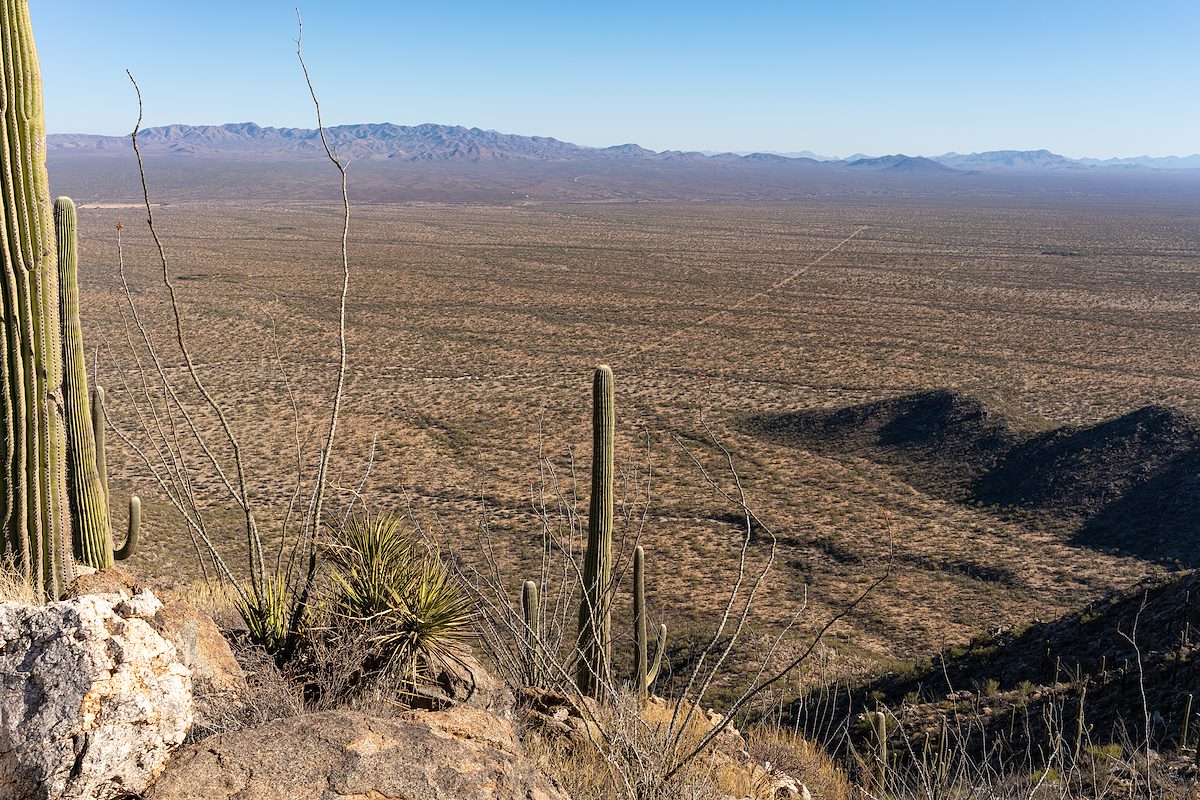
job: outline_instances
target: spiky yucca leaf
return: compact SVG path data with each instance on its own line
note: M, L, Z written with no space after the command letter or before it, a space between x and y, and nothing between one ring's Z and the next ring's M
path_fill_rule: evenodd
M412 563L418 556L416 539L401 528L399 519L391 515L357 517L344 526L328 551L330 574L334 589L332 604L334 613L352 619L366 620L393 610L403 597L403 589L411 579Z
M235 607L245 623L252 640L265 648L268 653L276 654L282 649L287 638L289 614L287 586L282 576L265 579L259 587L248 587L235 601Z
M362 515L348 522L331 545L328 555L332 593L329 606L334 615L353 626L362 626L388 664L415 678L429 667L447 661L464 652L471 628L471 605L438 555L428 550L414 534L404 529L399 519L390 515Z
M411 575L403 592L395 595L396 602L391 609L393 617L375 639L382 645L391 646L432 661L450 658L462 651L470 635L472 616L470 601L455 583L444 563L436 554L426 553L411 564Z

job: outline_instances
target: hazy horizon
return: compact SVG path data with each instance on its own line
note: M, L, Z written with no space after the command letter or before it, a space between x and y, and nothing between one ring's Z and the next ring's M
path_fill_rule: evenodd
M730 153L741 155L760 153L798 157L802 155L830 160L843 160L859 156L874 158L896 155L932 158L953 155L972 155L990 152L1023 152L1013 148L998 148L994 151L953 150L942 152L917 152L905 153L887 150L865 153L858 151L851 153L820 153L807 148L798 148L791 150L689 150L685 148L669 147L662 150L696 152L708 155ZM600 149L630 144L641 145L640 142L628 141L601 143L573 142L549 133L517 133L461 123L426 122L409 124L386 121L346 123L331 127L355 127L361 125L398 125L410 127L429 125L475 129L510 135L549 138L580 146ZM285 126L264 124L254 120L244 120L236 122L212 123L170 123L152 126L142 125L143 133L150 128L184 126L197 128L254 125L266 129L286 129L315 130L315 125L303 126ZM48 131L49 135L68 136L108 136L118 138L128 137L129 131L118 134L99 134L77 131ZM1117 160L1155 157L1140 153L1123 156L1099 157L1089 155L1073 156L1069 158L1086 159L1113 158ZM1199 151L1192 153L1172 153L1156 157L1163 158L1193 158L1200 155ZM1035 152L1049 148L1033 148L1024 152Z

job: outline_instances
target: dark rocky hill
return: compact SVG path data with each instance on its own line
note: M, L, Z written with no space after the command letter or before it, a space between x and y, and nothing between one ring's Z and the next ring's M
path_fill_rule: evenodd
M943 389L840 409L754 415L743 421L746 429L770 440L835 456L842 454L868 458L889 468L916 488L939 497L1051 523L1081 545L1116 549L1142 558L1200 567L1200 420L1171 408L1150 405L1093 425L1052 427L1047 421L1005 412L976 398Z

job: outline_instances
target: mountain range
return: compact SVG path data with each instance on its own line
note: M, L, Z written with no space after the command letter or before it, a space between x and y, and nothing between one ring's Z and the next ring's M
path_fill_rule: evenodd
M549 137L516 135L460 126L425 124L410 126L381 123L327 127L327 139L340 155L351 160L394 160L414 162L494 162L517 161L560 162L604 160L633 161L754 162L819 164L905 172L951 172L1125 169L1200 169L1200 155L1101 159L1073 159L1045 150L1024 151L1008 150L966 154L950 153L928 157L901 154L873 157L858 153L840 161L806 151L787 153L718 153L650 150L631 143L602 148L587 147ZM263 127L252 122L212 126L174 125L144 129L139 135L139 146L147 154L167 154L290 159L324 157L324 149L317 129ZM81 134L52 134L47 137L49 153L127 154L130 146L129 138Z

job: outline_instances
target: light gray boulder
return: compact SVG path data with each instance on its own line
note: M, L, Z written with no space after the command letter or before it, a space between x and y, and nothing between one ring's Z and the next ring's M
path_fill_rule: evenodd
M0 604L0 797L34 800L109 800L143 792L163 768L172 749L182 743L194 717L190 671L179 660L175 648L148 623L163 606L148 589L130 597L121 594L85 595L46 605Z

